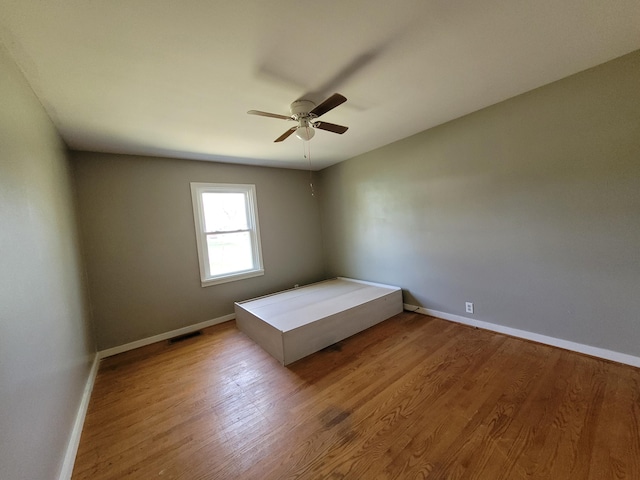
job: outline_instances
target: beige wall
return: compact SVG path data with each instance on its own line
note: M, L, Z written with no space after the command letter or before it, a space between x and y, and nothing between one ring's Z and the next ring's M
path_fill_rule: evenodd
M65 148L44 111L12 61L0 45L0 200L0 477L4 480L31 479L54 479L58 477L95 350L83 292L82 269L79 256L70 171Z
M194 161L91 153L73 153L76 174L81 228L85 250L93 312L99 349L106 349L233 313L233 302L324 279L318 203L310 193L308 172ZM190 182L247 183L256 185L265 275L203 288L200 283L190 188Z
M321 171L320 193L328 275L341 275L398 285L404 288L406 302L464 317L464 301L475 302L476 319L629 354L640 355L640 51Z

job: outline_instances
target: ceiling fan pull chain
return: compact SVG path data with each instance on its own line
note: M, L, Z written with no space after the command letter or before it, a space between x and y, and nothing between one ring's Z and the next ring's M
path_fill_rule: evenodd
M308 159L309 167L309 184L312 198L313 197L315 197L315 192L313 182L311 162L311 151L310 153L311 146L311 142L303 142L303 148L305 149L305 153L304 157Z

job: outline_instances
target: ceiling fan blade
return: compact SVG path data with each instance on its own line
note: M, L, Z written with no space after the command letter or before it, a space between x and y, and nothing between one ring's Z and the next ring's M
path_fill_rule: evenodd
M283 134L274 141L274 143L277 142L281 142L287 138L295 131L297 127L293 127L289 129Z
M253 115L256 115L287 120L292 120L292 118L288 116L277 114L266 112L254 110L251 110L246 113Z
M337 107L338 106L347 101L346 97L338 93L336 93L314 108L310 113L318 117Z
M314 127L320 129L328 131L339 134L345 133L348 129L348 127L331 123L318 121L314 123Z

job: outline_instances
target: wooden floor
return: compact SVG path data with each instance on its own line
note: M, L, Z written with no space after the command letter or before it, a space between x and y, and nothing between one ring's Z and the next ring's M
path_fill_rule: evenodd
M204 330L204 335L171 345L160 343L103 360L101 364L86 420L72 479L92 479L427 479L640 479L640 369L605 361L413 313L404 313L284 368L236 329L233 321Z

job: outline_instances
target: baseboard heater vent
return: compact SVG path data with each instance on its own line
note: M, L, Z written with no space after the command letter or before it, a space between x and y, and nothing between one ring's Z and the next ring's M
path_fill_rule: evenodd
M182 341L202 335L202 331L196 331L192 332L174 337L168 340L168 343L171 344L177 343Z

